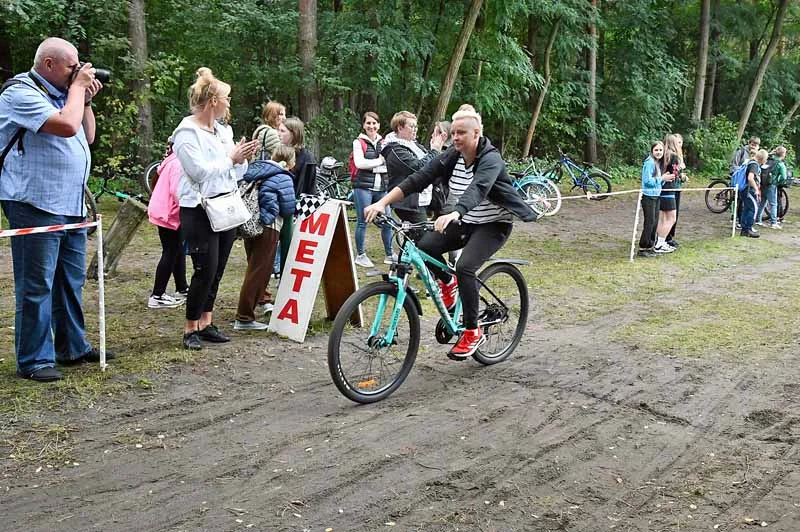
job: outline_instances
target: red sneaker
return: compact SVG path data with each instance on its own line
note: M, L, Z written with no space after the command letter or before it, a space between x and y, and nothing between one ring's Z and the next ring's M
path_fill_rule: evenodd
M451 309L455 304L458 291L458 284L456 276L452 275L449 283L446 284L440 280L437 280L441 293L443 302L446 309Z
M482 345L488 340L483 333L481 328L477 328L475 329L468 329L464 331L458 341L448 354L448 357L455 360L463 360L469 357Z

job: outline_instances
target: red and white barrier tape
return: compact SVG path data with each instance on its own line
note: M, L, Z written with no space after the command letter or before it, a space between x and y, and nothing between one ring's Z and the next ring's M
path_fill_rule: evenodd
M64 224L49 226L35 227L14 229L4 230L0 230L0 237L10 237L30 234L52 232L63 230L69 230L73 229L98 226L98 222L79 222L81 223L68 224Z

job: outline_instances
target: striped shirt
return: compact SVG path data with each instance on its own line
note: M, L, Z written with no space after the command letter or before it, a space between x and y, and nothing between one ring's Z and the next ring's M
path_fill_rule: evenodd
M459 156L458 160L453 170L451 178L449 181L449 195L445 212L452 212L460 197L473 181L473 176L474 164L467 168L464 161L463 157ZM494 222L512 222L512 214L504 208L492 203L487 199L483 199L481 203L476 207L464 214L462 221L466 223L475 224L484 224Z

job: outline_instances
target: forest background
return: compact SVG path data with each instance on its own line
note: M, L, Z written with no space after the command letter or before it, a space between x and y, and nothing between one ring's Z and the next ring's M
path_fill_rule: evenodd
M510 159L529 155L552 160L558 147L603 166L639 165L648 152L650 142L674 131L685 135L689 166L704 173L725 173L729 157L744 136L759 135L764 146L787 145L793 158L800 140L797 117L800 98L800 2L792 0L249 0L5 0L0 7L0 79L29 69L38 43L46 36L60 36L76 44L82 60L113 71L112 83L96 101L100 137L94 148L94 174L136 179L144 166L162 154L169 135L187 111L187 90L198 67L207 66L233 87L232 118L236 135L249 135L256 128L263 103L275 98L307 123L308 144L316 154L346 159L363 111L377 110L385 132L393 113L405 108L420 116L420 138L424 143L435 119L449 116L460 103L471 102L484 115L485 133Z

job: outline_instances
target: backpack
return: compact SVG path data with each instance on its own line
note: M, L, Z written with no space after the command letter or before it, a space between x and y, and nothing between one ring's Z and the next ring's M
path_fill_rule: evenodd
M351 178L351 182L356 182L356 176L359 170L356 166L354 160L354 153L351 151L348 162L348 170ZM362 138L357 139L360 141L363 153L366 153L367 149L367 142Z
M772 175L778 163L778 159L774 156L770 156L765 164L761 166L761 182L762 186L767 186L772 184Z
M17 143L19 152L24 154L24 147L22 142L22 138L27 130L23 128L19 128L11 138L8 144L4 148L0 154L0 173L2 173L5 159L15 143ZM24 83L19 79L12 78L5 81L0 88L0 95L8 88L17 84Z
M244 203L251 215L249 219L237 228L237 235L245 239L258 237L263 233L264 227L260 220L259 189L261 182L260 180L249 182L242 180L238 185L238 191Z
M731 187L735 188L736 190L741 191L745 189L747 185L747 167L750 161L746 160L744 163L737 168L731 176Z

